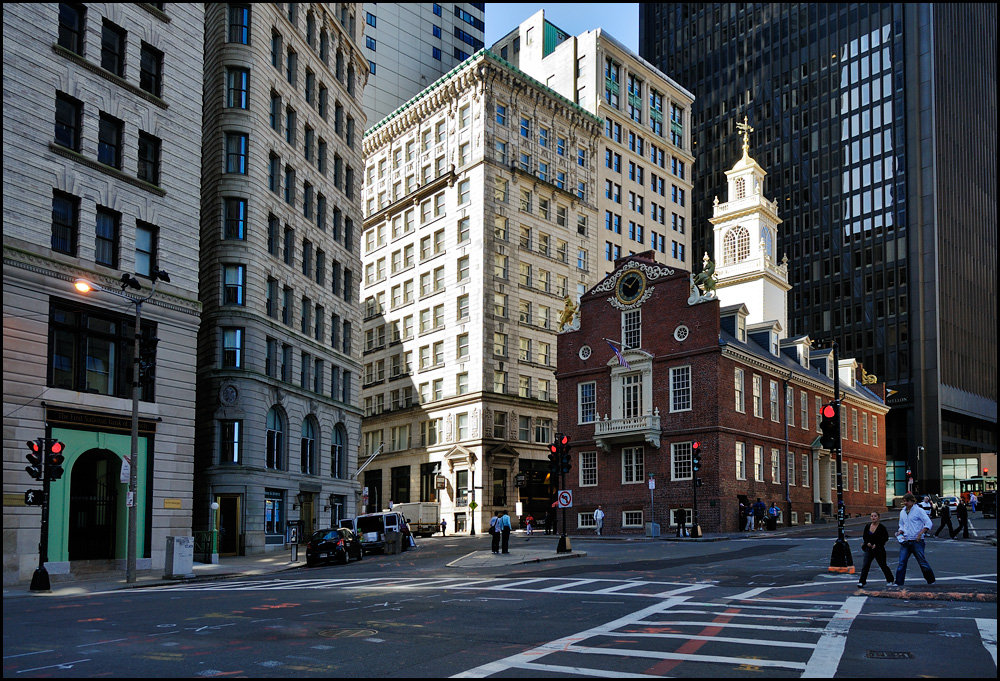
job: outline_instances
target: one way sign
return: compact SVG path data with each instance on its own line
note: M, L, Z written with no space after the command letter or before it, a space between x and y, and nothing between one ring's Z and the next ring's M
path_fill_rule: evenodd
M25 506L41 506L43 503L43 490L27 490L24 495Z

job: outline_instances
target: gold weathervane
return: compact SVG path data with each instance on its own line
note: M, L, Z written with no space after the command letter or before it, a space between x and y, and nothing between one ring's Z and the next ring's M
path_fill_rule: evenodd
M743 135L743 151L745 156L748 155L749 143L749 133L753 132L754 128L749 125L747 115L742 123L738 122L736 126Z

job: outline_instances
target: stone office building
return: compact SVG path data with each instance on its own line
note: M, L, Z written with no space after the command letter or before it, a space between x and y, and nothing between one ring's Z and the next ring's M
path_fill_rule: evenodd
M202 82L204 10L200 4L116 4L6 3L3 9L4 92L3 223L4 585L29 579L38 563L40 508L24 506L24 491L42 486L24 472L27 439L54 437L65 443L64 476L51 484L48 546L49 574L124 567L128 541L128 475L122 483L122 462L131 452L132 369L135 305L99 290L84 297L72 286L78 277L119 292L122 273L136 276L142 287L135 298L149 296L154 272L165 269L171 281L157 283L155 295L142 305L142 333L158 337L153 371L144 371L140 380L137 507L137 569L163 569L167 536L191 534L195 415L195 356L199 319L198 205L200 188L201 108L199 94Z
M600 120L484 49L365 133L365 227L364 232L363 457L375 456L361 474L366 510L385 508L389 501L439 501L450 531L481 531L494 510L529 513L541 519L551 502L544 472L556 417L555 342L561 311L594 282L595 182Z
M361 138L365 126L362 95L368 70L359 48L363 24L357 20L361 4L210 4L206 10L205 47L212 58L205 68L201 222L201 299L204 309L199 340L195 528L197 532L219 531L220 554L254 554L285 546L291 522L307 537L313 528L335 526L355 509L357 485L352 477L360 432L358 342L360 319L358 300Z
M844 505L851 516L884 509L886 405L865 385L865 373L853 359L834 360L833 350L814 350L809 336L787 337L788 263L777 260L774 246L780 221L775 204L763 195L764 171L748 154L745 137L743 158L728 172L729 201L714 205L714 243L718 264L710 284L688 272L657 264L651 251L619 260L614 271L582 297L576 327L560 334L558 346L559 425L572 441L574 470L567 480L575 498L569 530L594 528L593 511L603 504L607 533L641 533L648 521L668 527L681 519L692 521L695 477L704 483L697 491L700 526L710 532L738 530L740 502L777 502L785 523L798 524L833 517L837 500L836 458L819 443L820 407L834 399L834 378L840 378ZM692 471L693 445L700 442L701 469Z

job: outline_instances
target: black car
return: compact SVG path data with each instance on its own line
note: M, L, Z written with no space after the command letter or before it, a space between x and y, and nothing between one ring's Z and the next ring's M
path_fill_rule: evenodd
M306 558L307 566L312 567L322 562L335 561L346 565L352 557L360 561L363 557L363 549L361 541L355 533L345 528L332 528L314 531L306 545Z

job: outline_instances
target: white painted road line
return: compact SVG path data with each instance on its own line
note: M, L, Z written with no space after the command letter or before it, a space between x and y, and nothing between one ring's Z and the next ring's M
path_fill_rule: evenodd
M997 644L996 640L997 634L997 619L980 619L976 618L976 622L984 646L991 655L995 666L997 663Z
M838 612L832 617L820 638L802 676L812 678L833 678L839 666L846 644L847 637L854 620L858 615L868 598L853 596L848 598Z

